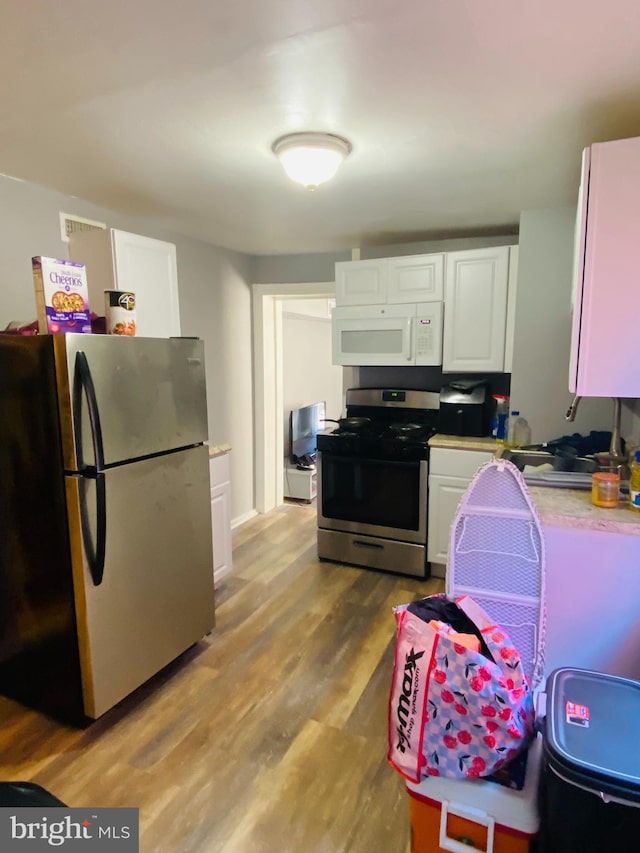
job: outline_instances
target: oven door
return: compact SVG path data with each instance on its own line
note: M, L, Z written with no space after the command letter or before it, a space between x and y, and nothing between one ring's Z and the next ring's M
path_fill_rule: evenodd
M317 499L318 527L327 529L375 536L424 545L427 539L427 498L428 464L426 460L408 462L334 455L325 451L318 454L318 494Z
M372 365L379 366L393 366L415 364L415 352L412 339L416 314L416 305L402 305L343 307L335 308L332 313L332 364L358 366Z

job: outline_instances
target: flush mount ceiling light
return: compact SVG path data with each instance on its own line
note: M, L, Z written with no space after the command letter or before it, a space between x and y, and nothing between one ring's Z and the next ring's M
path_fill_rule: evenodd
M311 189L331 179L336 173L340 165L352 150L351 144L345 139L339 136L321 132L304 132L285 135L274 142L272 148L275 155L279 158L286 173L293 180Z

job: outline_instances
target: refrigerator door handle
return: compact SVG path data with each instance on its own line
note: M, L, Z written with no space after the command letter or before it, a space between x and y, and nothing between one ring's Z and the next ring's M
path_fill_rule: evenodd
M101 471L96 474L96 506L97 518L96 541L95 559L89 564L94 586L101 585L103 579L105 563L106 545L106 499L105 476Z
M103 579L106 553L106 496L105 477L103 472L104 464L104 453L101 424L95 389L86 355L83 351L78 351L76 355L74 393L74 419L77 424L81 424L81 407L83 391L86 398L92 437L94 455L95 469L82 465L82 474L96 481L96 539L94 552L86 504L83 498L81 511L82 533L90 571L94 586L100 585ZM82 460L82 447L78 446L79 456Z
M81 425L81 407L83 391L86 397L87 406L91 428L95 467L98 472L104 469L104 450L100 417L95 389L88 361L85 352L80 350L76 352L75 371L74 396L73 402L74 420L77 425ZM78 447L80 459L82 459L82 446Z
M79 504L81 533L88 566L94 586L99 586L102 582L104 573L106 549L106 499L105 476L101 471L96 473L88 473L80 478ZM87 486L90 481L95 482L96 498L96 525L95 548L93 541L87 503Z

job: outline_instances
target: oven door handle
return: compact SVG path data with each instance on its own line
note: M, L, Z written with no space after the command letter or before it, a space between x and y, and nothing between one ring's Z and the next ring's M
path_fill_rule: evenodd
M374 550L384 550L384 546L377 543L373 543L361 540L353 540L353 545L357 547Z

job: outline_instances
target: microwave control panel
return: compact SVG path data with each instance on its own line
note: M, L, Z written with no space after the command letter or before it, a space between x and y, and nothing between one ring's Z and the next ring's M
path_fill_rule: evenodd
M442 336L443 320L442 303L430 303L418 306L417 316L414 321L416 365L438 365L442 363Z

